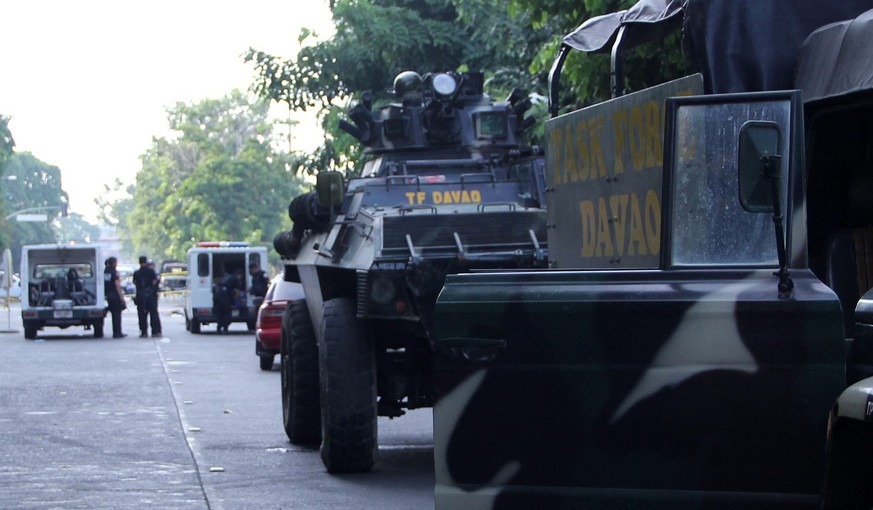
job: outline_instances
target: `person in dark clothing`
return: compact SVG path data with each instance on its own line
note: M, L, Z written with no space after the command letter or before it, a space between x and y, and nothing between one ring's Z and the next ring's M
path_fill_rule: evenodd
M162 336L160 320L157 307L158 297L158 276L155 271L148 266L148 259L144 256L139 257L140 268L133 275L133 279L136 289L136 300L141 338L148 337L148 327L150 324L153 338Z
M213 303L216 316L218 332L227 332L231 321L233 307L238 298L240 290L241 275L241 270L234 273L230 273L226 275L214 286L213 295Z
M110 257L105 261L104 278L104 292L112 322L113 338L122 338L128 336L122 332L122 325L121 316L122 312L126 307L124 296L116 269L117 261L116 257Z
M265 272L259 268L258 264L253 262L249 264L249 273L251 277L251 285L249 288L249 292L253 297L253 305L255 310L257 310L263 301L268 289L269 284L269 280Z

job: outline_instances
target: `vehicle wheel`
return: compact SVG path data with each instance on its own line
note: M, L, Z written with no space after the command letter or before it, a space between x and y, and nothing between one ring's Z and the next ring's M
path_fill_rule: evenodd
M274 359L274 355L263 355L259 357L260 363L260 369L264 371L271 371L273 366Z
M37 336L38 328L36 325L26 322L23 324L24 330L24 335L25 339L34 340Z
M254 320L251 320L247 321L247 327L248 331L255 331L256 327L256 321Z
M356 318L354 300L347 298L328 300L324 305L323 325L324 329L323 342L319 344L322 431L321 458L329 473L370 471L375 463L377 452L377 425L375 349L363 323Z
M289 439L292 443L300 445L317 445L321 440L318 351L317 342L305 302L290 302L286 307L282 322L280 350L283 418L283 425Z
M93 334L94 338L101 338L105 335L103 335L104 326L104 322L103 320L99 320L99 321L93 323Z
M199 320L197 319L192 318L190 322L190 332L193 334L199 334L201 329L201 326Z
M185 325L186 331L191 331L191 322L190 318L189 318L186 313L185 318Z

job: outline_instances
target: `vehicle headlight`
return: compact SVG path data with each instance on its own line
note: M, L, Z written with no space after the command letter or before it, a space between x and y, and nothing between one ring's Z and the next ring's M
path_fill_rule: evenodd
M441 97L448 97L454 94L458 85L455 79L450 75L441 73L434 76L432 81L434 92Z
M393 301L397 294L395 286L392 280L386 276L377 276L371 281L370 295L372 300L382 305L387 305Z

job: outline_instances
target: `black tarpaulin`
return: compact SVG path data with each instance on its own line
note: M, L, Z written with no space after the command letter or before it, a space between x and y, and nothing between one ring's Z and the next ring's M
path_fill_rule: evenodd
M873 9L852 20L831 24L814 31L804 42L797 73L796 86L802 90L806 102L844 95L873 88Z
M706 92L718 93L792 89L802 42L815 30L825 25L854 18L864 12L873 8L873 0L843 0L835 1L809 0L684 0L684 44L693 64L704 76Z
M625 48L661 38L682 25L683 31L683 46L695 69L703 74L706 93L719 93L793 89L801 43L815 30L825 25L851 19L873 8L873 0L655 0L642 0L629 9L591 18L562 39L565 45L576 50L594 53L610 51L620 28L625 27L622 43Z
M594 17L586 21L563 39L563 43L577 50L591 53L610 52L619 29L624 26L623 46L629 48L650 41L660 39L680 26L682 9L682 0L642 0L629 9Z

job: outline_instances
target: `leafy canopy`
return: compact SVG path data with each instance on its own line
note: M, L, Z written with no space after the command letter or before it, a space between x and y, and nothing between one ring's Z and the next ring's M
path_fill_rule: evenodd
M294 157L273 148L272 124L267 117L268 102L251 101L238 90L220 99L208 99L192 104L178 103L168 110L168 122L173 135L154 139L151 147L141 157L142 167L137 176L131 199L103 205L105 214L117 220L119 230L132 240L132 252L148 254L154 258L182 258L192 243L207 240L228 240L268 243L277 232L291 227L286 211L289 198L301 192L302 182L288 170L295 165ZM115 190L120 192L120 183L116 183Z

